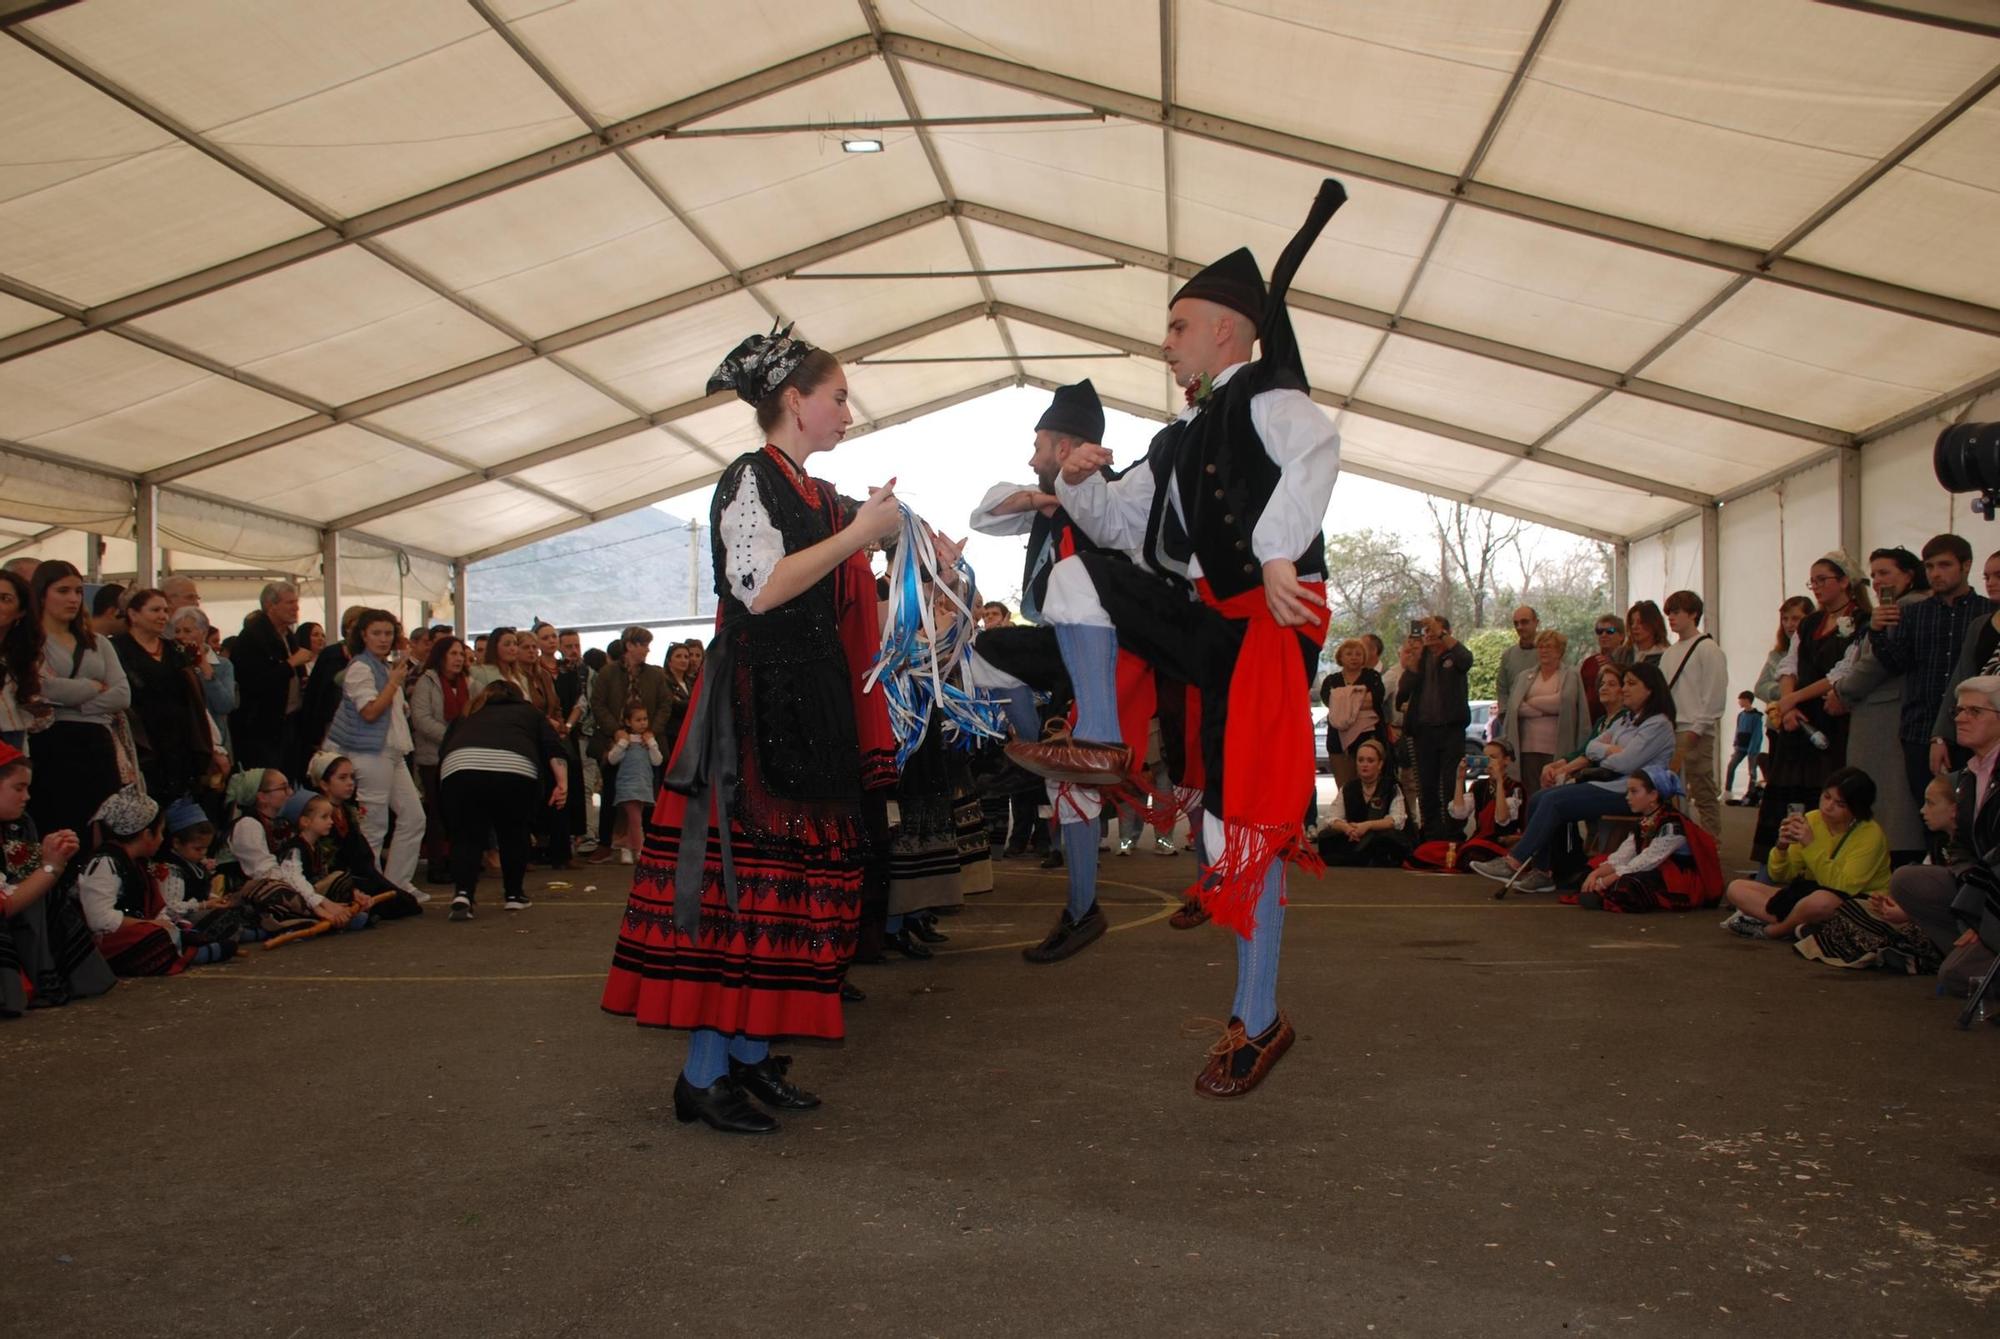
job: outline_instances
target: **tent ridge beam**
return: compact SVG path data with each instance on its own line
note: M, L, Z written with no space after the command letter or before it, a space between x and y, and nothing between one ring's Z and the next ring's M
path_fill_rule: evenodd
M1768 264L1758 248L1712 239L1474 181L1460 185L1455 175L1180 106L1165 109L1153 99L940 43L891 32L883 36L883 49L900 57L962 75L1277 157L1442 199L1456 199L1479 208L1714 267L1987 334L2000 334L2000 310L1821 266L1781 258Z
M1519 367L1603 388L1626 391L1636 396L1825 445L1853 445L1850 433L1631 375L1626 371L1598 366L1307 292L1295 287L1289 293L1289 304L1303 311L1393 333ZM1200 267L1192 262L983 204L961 200L957 212L975 221L1179 277L1192 276Z

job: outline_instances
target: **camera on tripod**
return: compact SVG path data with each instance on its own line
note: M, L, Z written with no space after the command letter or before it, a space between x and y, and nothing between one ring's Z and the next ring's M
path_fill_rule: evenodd
M2000 504L2000 422L1958 424L1941 431L1934 448L1934 472L1941 486L1951 493L1977 492L1980 496L1971 501L1971 510L1990 522Z

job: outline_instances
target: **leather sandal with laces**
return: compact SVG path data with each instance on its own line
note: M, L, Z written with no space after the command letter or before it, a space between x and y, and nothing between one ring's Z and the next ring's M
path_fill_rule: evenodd
M1190 897L1167 919L1170 927L1177 930L1193 929L1207 923L1211 917L1198 898Z
M1297 1038L1286 1014L1281 1011L1270 1027L1256 1038L1248 1037L1240 1018L1230 1018L1221 1039L1210 1049L1208 1062L1195 1081L1195 1090L1198 1096L1221 1099L1241 1097L1255 1089Z

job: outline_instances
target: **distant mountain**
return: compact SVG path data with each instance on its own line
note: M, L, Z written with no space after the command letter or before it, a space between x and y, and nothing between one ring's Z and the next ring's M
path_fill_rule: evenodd
M705 520L691 543L690 522L648 507L472 565L468 572L468 622L474 631L500 626L525 626L537 618L563 625L649 624L712 614L715 607L710 537Z

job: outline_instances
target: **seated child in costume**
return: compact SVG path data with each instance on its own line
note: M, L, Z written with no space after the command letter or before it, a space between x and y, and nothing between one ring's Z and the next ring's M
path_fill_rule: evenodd
M229 849L243 881L238 891L242 901L256 912L261 928L273 935L308 927L320 920L344 926L351 913L350 908L321 896L308 880L284 878L276 852L292 834L282 815L294 792L282 772L272 770L238 772L228 787L228 797L241 814L231 829Z
M255 915L235 894L223 891L211 854L216 830L205 812L192 799L182 798L168 807L165 817L166 842L155 875L166 912L178 923L191 926L213 940L240 943L257 942L266 937Z
M422 915L421 898L391 882L381 871L361 827L362 807L356 799L357 779L352 761L343 755L323 751L312 756L307 769L307 784L331 803L333 819L331 833L319 843L319 855L327 869L351 875L354 890L373 899L369 914L378 921Z
M151 862L163 840L163 815L157 802L132 790L119 791L106 799L92 819L93 846L76 884L76 894L99 949L116 974L123 977L179 974L189 966L225 960L236 953L235 941L212 942L193 929L180 926L170 917L152 875Z
M1841 901L1832 918L1815 925L1795 942L1794 949L1802 957L1831 966L1849 968L1877 967L1912 975L1937 974L1944 961L1944 952L1907 914L1889 890ZM1947 852L1957 827L1958 805L1955 775L1934 776L1927 785L1920 812L1926 829L1928 850L1924 865L1949 864Z
M289 798L281 815L290 828L290 835L281 841L275 853L277 879L306 897L307 892L346 914L334 922L341 930L354 931L369 928L376 919L371 913L376 897L361 891L352 875L335 867L326 854L331 845L335 818L334 804L324 795L302 789ZM380 895L386 901L396 895L394 891Z
M1356 777L1341 790L1335 801L1335 816L1321 825L1318 841L1320 854L1328 866L1398 868L1411 851L1407 815L1401 792L1387 765L1387 749L1376 739L1370 738L1359 741L1351 751Z
M1678 809L1674 801L1685 793L1678 775L1657 764L1627 777L1626 799L1638 821L1636 829L1588 874L1579 893L1565 895L1558 900L1591 909L1636 913L1660 910L1690 910L1711 905L1722 896L1723 879L1714 839Z
M657 798L659 769L663 761L662 750L651 732L647 710L635 700L627 705L624 724L605 753L605 762L617 770L612 800L619 806L620 818L615 844L621 849L621 863L632 863L632 852L639 850L643 839L645 816Z
M1871 816L1877 785L1864 771L1848 766L1828 777L1817 809L1804 814L1793 813L1785 819L1767 859L1768 884L1742 879L1730 883L1725 895L1737 912L1721 924L1731 932L1752 939L1791 939L1800 927L1830 919L1845 900L1887 890L1891 871L1886 835Z
M40 837L26 812L32 782L32 762L5 742L0 740L0 1018L20 1017L31 1008L59 1007L74 999L101 994L116 986L116 978L105 963L74 899L60 893L65 871L80 847L76 833L62 829Z

